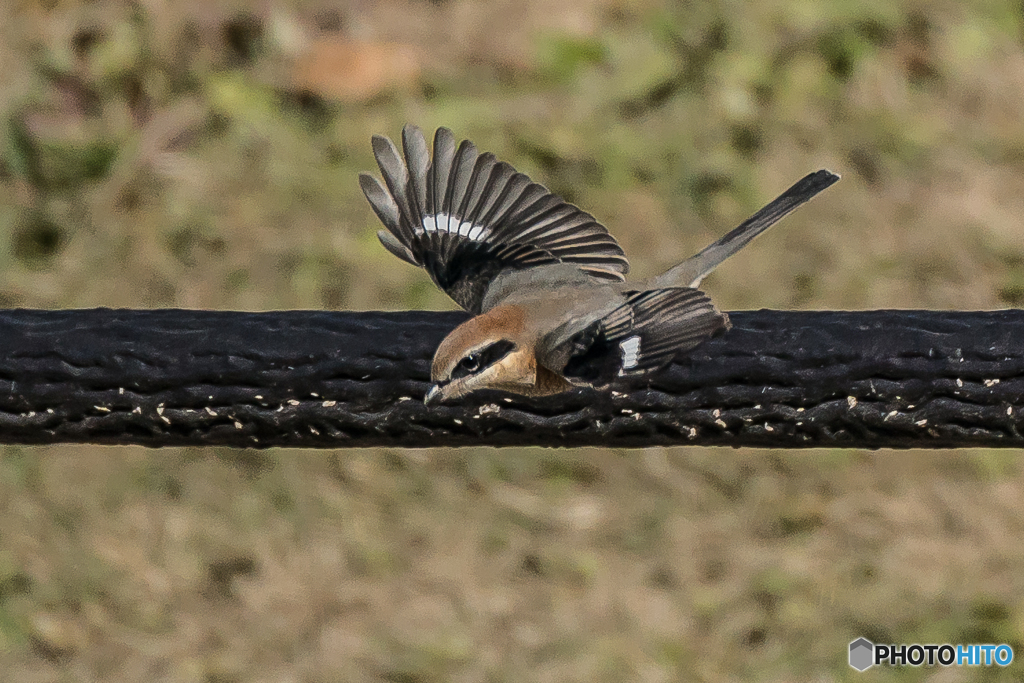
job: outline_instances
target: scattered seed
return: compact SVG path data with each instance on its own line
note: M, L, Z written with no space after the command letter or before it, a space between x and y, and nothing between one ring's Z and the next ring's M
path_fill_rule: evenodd
M99 411L108 413L111 412L111 409L107 407L99 406L94 406L95 409Z
M956 385L959 387L963 387L963 383L962 379L958 378L956 380Z
M325 407L332 407L336 405L338 403L334 400L326 400L322 402L322 406Z
M289 405L296 406L300 404L301 403L297 400L293 399L289 399L287 402Z
M263 396L261 395L255 395L255 399L258 400L262 400L263 398Z
M236 421L233 423L236 429L241 430L243 427L242 423L238 421Z
M314 428L315 427L310 426L309 428L312 434L319 436L320 435L319 431Z
M124 393L124 389L123 387L119 387L119 395L123 395Z
M171 423L170 419L165 416L161 416L161 419L167 424L171 424Z
M725 427L726 429L728 425L722 420L721 419L717 419L714 423L724 429Z
M460 419L457 419L457 418L453 420L455 424L460 425L464 424L462 423L464 422Z
M487 404L480 407L479 412L480 415L490 414L494 414L499 413L501 409L498 405L494 404Z
M898 411L894 410L889 413L888 413L884 419L887 420L897 415L898 415Z
M924 426L928 423L927 419L923 419L916 422L914 423L918 426Z
M1000 383L1000 379L988 379L984 380L984 382L985 387L990 387Z
M164 404L162 403L157 406L156 410L157 414L162 416L164 412Z
M858 401L856 397L852 396L848 396L847 399L848 407L852 409L853 408L857 405Z
M208 406L204 408L208 414L212 416L216 416L219 414L218 413Z

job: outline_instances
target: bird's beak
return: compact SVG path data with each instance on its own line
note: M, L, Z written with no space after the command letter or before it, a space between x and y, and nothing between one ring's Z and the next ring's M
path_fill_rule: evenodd
M428 405L443 398L442 386L440 384L432 385L424 397L424 404Z

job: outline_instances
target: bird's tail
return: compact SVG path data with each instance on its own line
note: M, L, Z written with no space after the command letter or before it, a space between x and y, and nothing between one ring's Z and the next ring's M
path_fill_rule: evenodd
M824 169L807 175L771 202L727 234L698 253L646 283L651 287L697 287L703 279L721 263L789 213L838 181L840 176Z

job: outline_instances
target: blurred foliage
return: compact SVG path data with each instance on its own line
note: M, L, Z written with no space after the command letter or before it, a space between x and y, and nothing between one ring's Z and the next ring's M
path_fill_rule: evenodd
M722 307L996 308L1024 303L1024 13L1016 2L886 2L862 0L672 3L658 0L490 3L463 0L362 3L297 0L154 3L70 0L20 0L0 7L0 305L33 307L436 308L452 306L421 273L395 260L375 242L376 221L359 192L355 174L372 168L370 134L398 135L403 122L448 126L595 214L623 242L637 276L653 274L707 244L808 171L827 166L845 180L723 266L707 286ZM18 680L393 680L853 680L844 649L858 635L886 642L1007 641L1021 651L1024 475L1016 458L984 452L895 456L840 452L807 456L702 450L570 453L459 451L300 454L80 448L6 449L0 464L0 669ZM922 680L944 672L912 669L874 672L880 680ZM1013 681L1013 670L992 670L985 678Z
M1020 16L986 3L921 6L878 3L763 3L739 13L729 4L682 5L590 3L566 13L411 3L405 9L416 30L393 25L380 10L286 2L256 10L226 1L198 13L130 4L71 2L6 10L8 69L0 103L6 130L0 164L6 235L4 301L27 305L198 305L245 308L445 306L444 297L417 286L419 275L395 263L392 282L380 283L380 267L391 262L372 241L372 219L355 188L354 175L372 164L366 140L374 132L396 133L407 119L427 127L448 124L600 216L626 244L640 274L663 268L735 223L806 170L827 164L848 176L835 198L817 203L733 268L752 278L715 278L713 290L725 305L994 307L1019 302L1020 258L1012 187L1019 179L1024 142L1009 92L1020 71ZM463 41L438 32L458 24ZM905 253L908 262L891 268L892 255ZM752 282L776 282L768 293ZM851 267L821 269L821 262Z

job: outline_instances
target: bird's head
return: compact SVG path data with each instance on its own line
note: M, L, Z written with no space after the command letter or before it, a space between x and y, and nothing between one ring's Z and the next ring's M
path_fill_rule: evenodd
M443 340L436 351L431 368L431 378L434 383L424 399L425 403L454 399L480 389L500 389L521 392L536 382L537 366L533 345L522 337L523 314L515 307L503 306L471 319L460 325Z

